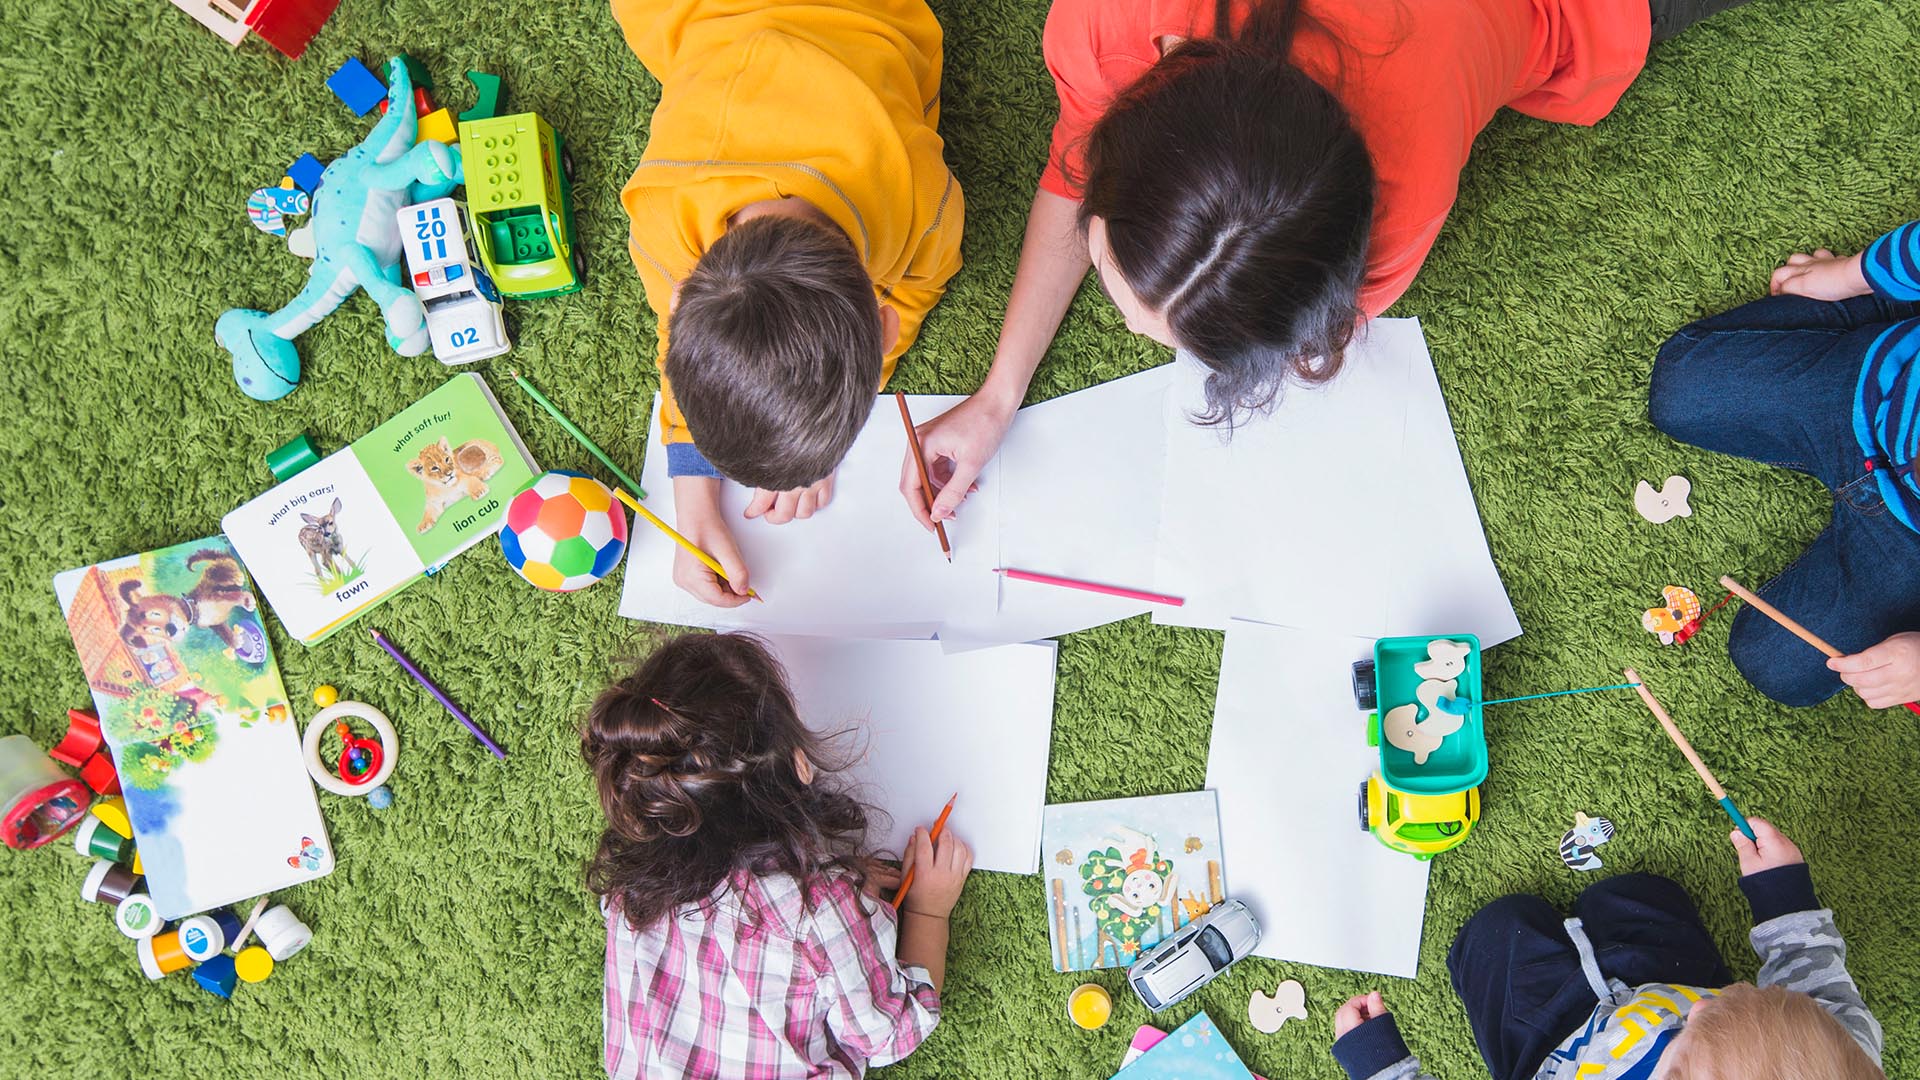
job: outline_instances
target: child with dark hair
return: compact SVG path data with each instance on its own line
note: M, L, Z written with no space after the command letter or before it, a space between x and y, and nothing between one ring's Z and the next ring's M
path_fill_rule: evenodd
M687 635L669 642L597 698L582 735L582 752L596 783L607 826L587 875L606 912L605 1066L610 1077L769 1080L780 1077L850 1078L907 1056L938 1023L948 938L948 918L971 866L971 851L949 830L936 845L917 829L904 861L916 878L898 913L873 895L898 886L901 875L872 861L863 848L871 812L834 782L823 742L801 722L780 665L758 640L740 635Z
M1735 0L1053 0L1042 43L1060 102L1049 158L1039 184L992 368L978 393L921 429L921 445L944 481L929 513L914 462L904 460L899 487L924 527L953 513L999 445L1088 267L1134 332L1192 354L1211 369L1201 422L1226 424L1271 404L1287 381L1320 382L1335 376L1358 321L1383 312L1412 282L1451 209L1474 138L1502 107L1554 122L1594 124L1608 113L1642 68L1649 47Z
M1826 250L1792 256L1772 275L1772 295L1685 327L1661 348L1650 381L1650 415L1655 426L1683 442L1808 473L1834 493L1831 523L1790 567L1756 592L1846 655L1828 659L1750 606L1739 610L1729 631L1728 652L1739 671L1765 695L1789 706L1811 706L1850 686L1874 709L1920 700L1920 481L1913 470L1920 455L1920 223L1911 223L1882 236L1860 254L1839 257Z
M1693 902L1676 882L1650 874L1627 874L1604 879L1583 891L1568 919L1537 895L1506 896L1482 909L1463 926L1447 958L1453 986L1462 999L1483 1058L1494 1080L1885 1080L1880 1064L1883 1035L1845 966L1845 947L1830 911L1821 907L1798 846L1761 818L1750 818L1757 839L1730 834L1755 922L1749 938L1762 963L1755 983L1734 983ZM1352 998L1335 1013L1333 1055L1352 1080L1412 1080L1425 1076L1378 992Z
M676 553L674 581L704 602L729 608L747 602L750 578L719 505L722 476L756 489L745 515L778 524L810 516L832 497L832 476L873 408L874 400L959 265L964 203L938 134L943 31L923 0L611 0L628 44L662 86L644 155L621 195L631 219L630 251L657 319L662 375L662 418L679 530L719 560L725 580L684 551Z

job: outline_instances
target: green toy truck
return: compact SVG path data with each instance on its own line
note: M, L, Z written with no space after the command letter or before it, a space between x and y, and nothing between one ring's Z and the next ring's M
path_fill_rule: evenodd
M1376 642L1374 659L1354 665L1355 704L1369 712L1367 742L1379 749L1379 766L1360 786L1358 805L1360 829L1371 832L1385 847L1425 860L1463 843L1481 814L1481 786L1489 771L1482 713L1480 646L1473 634L1384 638Z
M573 166L560 135L534 112L460 122L459 137L463 158L470 230L480 258L501 296L526 299L563 295L581 290L586 279L586 261L576 233L571 186Z

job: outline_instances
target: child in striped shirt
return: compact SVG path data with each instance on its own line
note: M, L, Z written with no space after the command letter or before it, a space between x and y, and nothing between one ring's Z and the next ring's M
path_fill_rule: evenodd
M1511 895L1486 906L1463 926L1448 956L1448 968L1492 1077L1501 1080L1886 1080L1879 1063L1884 1038L1845 966L1845 947L1831 912L1819 906L1807 866L1796 844L1758 817L1749 819L1757 839L1731 833L1755 925L1748 936L1762 963L1755 983L1734 982L1689 896L1673 881L1645 873L1606 877L1583 892L1567 919L1538 896ZM1404 1042L1379 992L1350 999L1335 1015L1333 1055L1352 1080L1429 1080Z
M1846 654L1829 660L1751 607L1741 608L1730 629L1729 653L1742 674L1766 695L1788 706L1813 705L1850 686L1874 709L1920 700L1920 483L1913 472L1920 435L1920 222L1883 235L1860 254L1840 257L1826 250L1794 255L1772 275L1772 295L1681 329L1661 350L1650 381L1650 414L1655 425L1683 442L1808 473L1834 492L1832 523L1791 567L1758 590L1763 597Z
M603 898L607 935L603 1061L610 1077L762 1080L862 1077L867 1067L904 1059L938 1022L951 912L971 864L971 851L949 830L936 845L918 829L905 858L916 879L899 913L874 895L898 886L900 874L873 862L862 848L871 811L833 781L825 741L802 724L780 665L759 641L742 635L686 635L661 646L637 670L600 693L583 732L583 748L608 823L589 871L589 885Z

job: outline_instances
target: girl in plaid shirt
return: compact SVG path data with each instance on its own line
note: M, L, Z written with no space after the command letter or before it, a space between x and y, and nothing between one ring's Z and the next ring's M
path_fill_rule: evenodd
M595 778L607 824L588 874L607 919L604 1032L609 1077L765 1080L860 1077L868 1066L900 1061L923 1041L938 1022L951 912L971 865L971 851L949 830L936 845L917 829L905 858L917 878L899 913L873 897L898 885L899 875L862 852L870 810L832 781L824 742L802 723L778 662L754 637L688 634L666 644L596 699L583 734L583 754Z

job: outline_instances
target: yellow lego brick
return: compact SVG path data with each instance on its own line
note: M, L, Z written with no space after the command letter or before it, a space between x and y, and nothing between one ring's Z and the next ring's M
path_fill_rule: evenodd
M455 121L447 108L441 108L420 118L418 124L417 142L431 139L451 144L458 141L458 134Z

